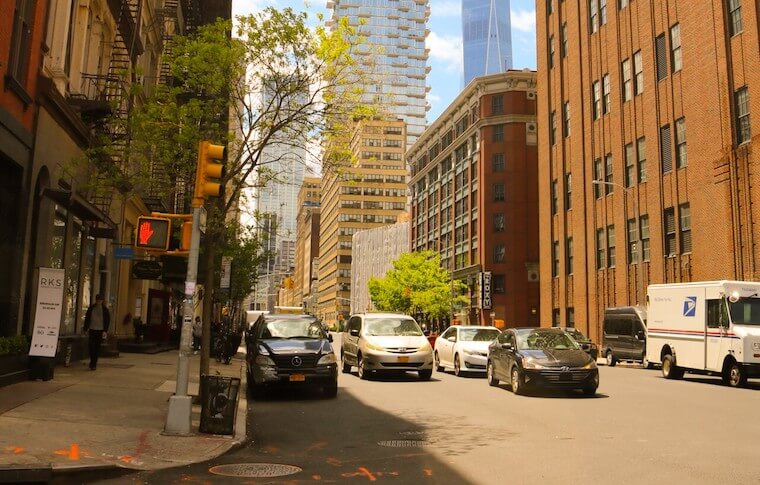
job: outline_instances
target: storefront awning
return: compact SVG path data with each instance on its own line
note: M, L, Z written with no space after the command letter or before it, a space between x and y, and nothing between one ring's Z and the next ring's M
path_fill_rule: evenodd
M51 199L61 206L66 208L83 221L99 223L105 224L110 229L115 229L116 225L106 214L83 197L75 192L63 189L56 189L46 188L42 194Z

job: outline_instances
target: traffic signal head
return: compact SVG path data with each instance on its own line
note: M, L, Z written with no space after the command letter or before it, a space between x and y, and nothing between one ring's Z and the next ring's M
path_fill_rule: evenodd
M149 249L166 251L169 245L171 223L170 219L165 218L149 217L139 216L137 223L137 235L135 243L135 247Z
M211 144L207 141L201 141L199 145L199 151L197 165L195 187L193 205L202 205L204 200L208 197L218 197L222 191L221 180L224 175L224 169L223 160L225 153L225 146Z
M192 234L192 221L185 221L182 226L181 232L180 247L179 246L180 251L189 251L190 249Z

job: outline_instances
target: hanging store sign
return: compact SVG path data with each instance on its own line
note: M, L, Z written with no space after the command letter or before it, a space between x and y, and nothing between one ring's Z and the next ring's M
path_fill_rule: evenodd
M481 309L492 309L492 272L481 272L480 275L480 291Z
M64 289L65 269L38 268L36 308L32 339L29 356L54 357L57 349L61 318Z
M161 263L157 261L144 260L142 261L138 261L133 264L132 270L132 274L135 279L154 280L160 279L162 275L162 267Z
M231 257L222 257L221 265L220 286L221 289L229 289L231 284Z

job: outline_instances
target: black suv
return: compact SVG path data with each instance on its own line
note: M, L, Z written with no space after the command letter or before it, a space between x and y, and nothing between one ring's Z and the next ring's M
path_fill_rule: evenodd
M263 314L246 330L246 355L248 392L253 397L263 397L268 387L275 384L308 385L321 387L326 397L335 397L337 393L337 362L332 345L332 336L325 332L320 321L311 315L275 314Z

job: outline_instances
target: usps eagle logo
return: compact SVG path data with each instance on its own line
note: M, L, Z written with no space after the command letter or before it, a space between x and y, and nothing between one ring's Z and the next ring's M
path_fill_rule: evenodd
M684 300L683 309L683 317L695 317L697 305L697 296L689 296Z

